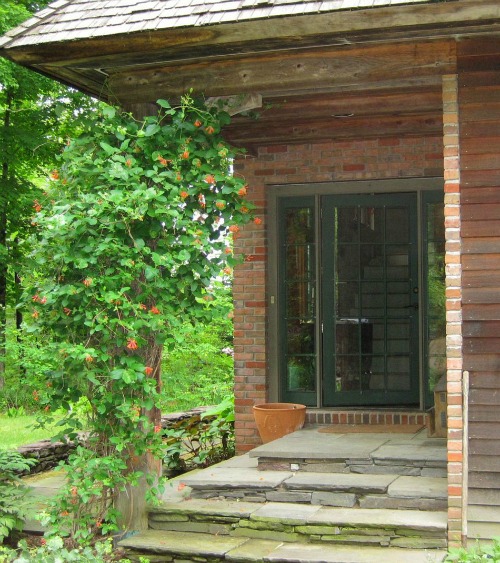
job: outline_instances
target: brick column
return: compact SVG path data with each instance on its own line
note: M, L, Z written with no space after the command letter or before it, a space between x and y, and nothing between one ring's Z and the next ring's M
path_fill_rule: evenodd
M446 309L447 331L446 342L447 364L447 382L448 404L447 408L448 434L447 448L448 456L448 537L450 546L459 546L462 540L462 509L464 497L464 413L463 402L462 309L460 213L460 176L458 98L458 80L456 75L444 75L443 80L444 164L444 187L446 250L445 256L446 272Z
M236 451L240 454L252 449L261 443L254 420L252 406L266 401L267 382L266 377L267 366L266 355L266 272L265 268L266 250L266 228L264 184L255 180L250 172L255 163L242 159L236 162L235 172L250 177L253 181L249 183L247 197L256 207L254 213L258 224L252 222L244 226L234 239L235 256L244 255L244 262L236 267L234 273L233 293L234 309L235 409Z

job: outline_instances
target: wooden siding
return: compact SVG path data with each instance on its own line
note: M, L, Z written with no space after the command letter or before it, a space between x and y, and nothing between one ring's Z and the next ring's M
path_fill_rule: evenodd
M489 538L500 535L500 70L500 42L496 40L463 41L459 46L459 98L462 225L461 232L463 240L463 337L464 369L470 371L469 422L469 451L468 538Z

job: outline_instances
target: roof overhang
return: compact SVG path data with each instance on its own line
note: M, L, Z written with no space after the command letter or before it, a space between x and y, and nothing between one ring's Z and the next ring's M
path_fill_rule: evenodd
M500 69L500 5L498 0L453 0L445 2L421 2L393 5L368 9L272 18L122 34L103 34L71 40L25 44L20 36L0 40L0 55L102 99L117 103L139 115L149 111L158 98L174 100L189 90L206 97L253 95L264 102L257 121L253 112L237 116L226 134L234 144L251 148L264 144L389 136L442 135L442 75L457 72L457 49L467 52L466 63L471 69L486 64Z
M308 61L324 58L323 70L296 62L296 73L328 73L342 65L346 70L351 63L349 52L356 58L362 46L366 51L367 65L371 56L377 56L380 45L407 43L406 51L411 51L417 42L431 42L482 35L500 34L500 5L497 0L454 0L448 2L416 3L347 11L271 18L193 27L164 29L125 34L99 35L64 41L26 43L21 35L1 40L0 55L103 99L116 100L123 104L152 101L159 97L173 97L190 88L209 96L235 94L245 91L277 90L278 95L286 94L289 88L280 88L283 76L290 76L290 68L275 74L277 85L265 84L269 77L263 77L263 85L256 79L263 64L276 65L283 58ZM446 61L434 60L423 58L421 66L446 65ZM209 78L218 69L225 69L225 80ZM339 80L334 81L335 88L352 86L352 79L343 85ZM292 81L290 88L297 92L297 83ZM311 89L322 88L312 80ZM396 77L401 76L400 69L395 69ZM255 80L248 80L250 73Z

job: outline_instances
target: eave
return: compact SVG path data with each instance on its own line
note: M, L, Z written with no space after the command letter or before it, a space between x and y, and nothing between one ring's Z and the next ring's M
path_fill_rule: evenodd
M179 93L173 85L189 86L208 95L221 95L220 88L213 88L205 76L198 80L187 75L196 73L197 68L215 65L234 68L235 77L248 59L264 61L267 55L277 58L303 53L306 58L308 50L320 48L328 49L334 55L349 47L408 42L412 44L422 41L500 33L500 6L496 0L485 0L479 4L472 0L455 0L448 2L427 3L348 11L339 11L314 15L279 17L267 19L226 23L196 27L106 35L105 30L93 37L46 43L42 39L35 45L23 44L22 38L8 42L0 49L0 55L78 88L100 98L127 103L136 102L138 96L145 101L143 92L136 93L133 99L127 99L130 88L125 91L117 91L116 87L128 82L141 84L145 75L157 73L175 76L164 84L163 97L172 97ZM232 84L224 82L225 93L238 94L238 79ZM179 81L180 73L187 73Z

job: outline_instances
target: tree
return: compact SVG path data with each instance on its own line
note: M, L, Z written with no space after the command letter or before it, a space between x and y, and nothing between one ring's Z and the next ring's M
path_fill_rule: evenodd
M35 200L41 197L40 181L54 165L56 156L64 145L66 136L72 134L79 125L79 117L92 110L95 104L90 98L4 59L0 59L0 271L0 388L5 368L5 340L6 314L8 298L15 304L18 294L16 287L16 275L20 258L18 241L26 238L32 229L31 220ZM0 35L32 15L28 9L39 9L44 2L31 3L8 0L0 5ZM18 311L16 325L20 325L20 312Z
M209 109L186 96L179 108L172 109L166 101L159 101L162 112L140 121L104 105L100 119L67 147L62 156L62 168L53 172L46 198L38 203L39 242L32 255L36 270L45 274L29 295L34 330L50 336L47 343L51 355L59 359L60 368L47 374L48 404L66 408L86 396L91 408L91 437L87 448L81 447L71 461L68 489L61 495L53 523L59 522L61 513L69 517L75 536L85 539L98 526L110 530L117 515L111 508L119 508L124 530L135 530L147 527L144 492L158 477L161 454L160 397L162 348L174 345L178 329L186 319L209 321L211 314L210 282L223 270L229 274L235 261L226 234L238 235L239 225L250 220L250 205L243 200L247 190L243 179L232 174L230 165L236 153L221 137L221 127L229 121L229 116L215 108ZM79 424L70 413L65 423Z

